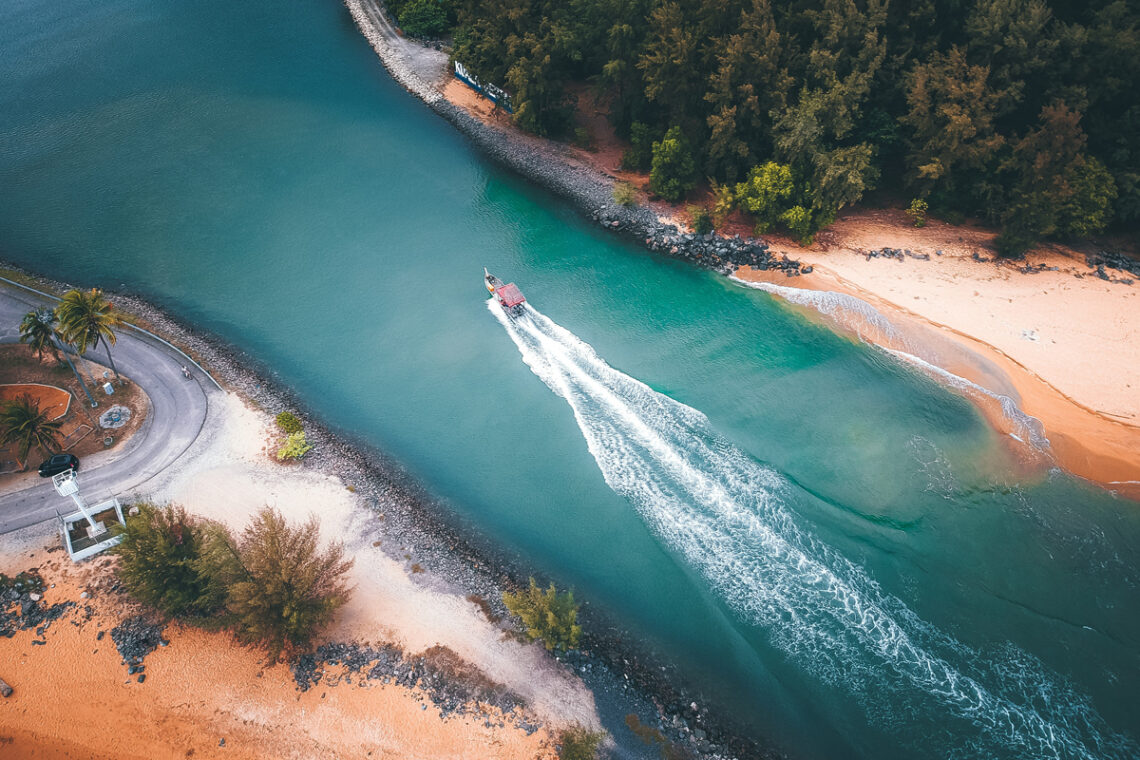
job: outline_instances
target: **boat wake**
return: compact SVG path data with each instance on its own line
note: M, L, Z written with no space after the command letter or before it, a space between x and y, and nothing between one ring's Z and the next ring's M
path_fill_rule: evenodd
M663 395L606 364L590 346L534 309L513 320L491 301L488 307L514 341L527 365L553 391L567 401L608 486L629 500L656 535L695 568L725 603L799 669L814 676L818 686L858 698L868 719L912 747L944 757L1107 758L1136 757L1137 745L1111 731L1087 701L1030 656L1011 647L985 658L924 622L862 571L803 527L788 505L800 496L786 479L715 434L704 414Z

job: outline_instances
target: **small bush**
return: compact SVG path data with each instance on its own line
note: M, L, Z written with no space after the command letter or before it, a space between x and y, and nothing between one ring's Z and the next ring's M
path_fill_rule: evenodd
M580 726L563 730L559 737L559 760L596 760L599 748L606 735L604 731L592 731Z
M921 228L925 226L926 222L926 216L928 209L928 204L924 199L914 198L906 212L913 222L915 228Z
M283 411L277 415L275 419L277 427L283 432L287 434L291 434L303 431L303 426L300 420L292 413L288 411Z
M121 557L117 573L125 588L135 597L169 615L200 617L210 615L222 607L226 592L203 558L206 538L202 523L192 518L179 506L160 507L144 502L137 505L139 514L127 517L123 540L113 551Z
M811 246L814 240L814 234L818 227L814 224L811 212L802 206L797 205L782 213L779 218L797 239L802 247Z
M572 592L558 592L553 583L545 591L539 588L532 576L528 589L517 593L507 592L503 593L503 602L510 611L522 620L528 637L533 641L541 639L548 650L559 649L571 649L577 647L581 634L581 626L577 624L578 605L574 601Z
M644 172L650 169L653 152L653 133L649 126L641 122L633 122L630 131L630 139L631 147L623 153L621 161L622 170Z
M449 24L449 11L446 5L440 0L412 0L401 9L398 15L398 23L401 28L408 36L418 38L437 38L447 31Z
M616 203L623 206L631 206L635 204L637 199L637 192L634 186L630 182L624 181L619 181L614 185L613 192L613 196Z
M313 446L307 443L305 431L299 431L288 435L284 443L277 452L277 458L280 460L298 460L304 457L305 454L312 450Z
M592 151L596 150L594 140L592 135L588 128L579 125L574 131L574 137L573 139L574 145L585 150Z
M696 166L693 152L687 138L677 125L667 131L661 141L653 143L650 177L650 191L669 202L679 201L696 185Z
M714 196L712 215L714 226L722 226L728 217L736 208L737 201L732 185L720 185L714 178L709 178L709 183Z
M691 216L693 229L696 234L703 235L713 231L714 227L713 221L709 212L706 208L699 206L689 206L688 210Z

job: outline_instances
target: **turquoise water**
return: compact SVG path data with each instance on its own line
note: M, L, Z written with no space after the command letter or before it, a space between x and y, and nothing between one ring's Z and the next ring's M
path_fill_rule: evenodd
M761 293L636 249L586 225L559 202L486 164L449 126L391 83L340 4L327 0L291 4L202 2L192 7L122 0L76 10L37 0L9 0L0 14L0 257L76 283L135 290L268 363L331 423L391 452L452 511L606 610L667 655L715 701L798 757L1130 757L1138 754L1140 519L1135 505L1057 473L1028 475L968 402L879 351L836 335ZM520 284L536 312L515 324L486 306L480 281L483 266Z

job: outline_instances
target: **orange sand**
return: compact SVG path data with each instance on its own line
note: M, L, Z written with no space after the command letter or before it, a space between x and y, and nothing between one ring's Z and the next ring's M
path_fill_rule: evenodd
M23 396L28 396L34 401L40 410L48 412L50 421L58 419L67 413L71 398L70 393L61 388L35 383L14 384L0 385L0 403L17 399Z
M441 717L429 701L419 699L415 690L354 678L329 685L329 677L306 692L297 691L287 666L264 667L257 651L237 647L226 635L168 626L165 633L171 644L146 656L144 684L127 674L108 631L130 613L120 597L99 588L98 579L108 577L108 559L74 567L58 552L45 562L43 549L22 556L0 558L9 573L39 564L44 580L57 586L45 592L45 603L75 600L81 606L50 625L44 646L33 646L34 630L19 632L13 639L0 639L0 676L16 690L9 699L0 699L0 755L7 760L26 758L114 758L118 760L180 758L280 759L287 758L552 758L549 737L542 731L530 736L511 726L486 728L483 717ZM96 609L89 621L80 610L85 603ZM93 592L92 600L79 599L84 589ZM96 637L99 630L108 632L100 642ZM492 727L498 725L497 715L490 715Z

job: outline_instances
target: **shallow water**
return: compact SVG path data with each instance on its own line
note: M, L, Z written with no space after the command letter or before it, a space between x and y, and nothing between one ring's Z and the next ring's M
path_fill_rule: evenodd
M1055 472L1024 479L1008 448L967 401L892 355L831 333L763 293L646 253L589 227L557 201L487 165L449 126L391 83L340 4L326 0L290 4L206 2L183 8L142 0L118 0L83 9L19 0L0 9L0 257L73 282L136 290L268 363L331 423L392 453L455 513L611 613L668 655L715 700L799 757L1128 757L1138 754L1140 523L1135 505ZM521 285L537 312L516 324L486 307L482 266Z

